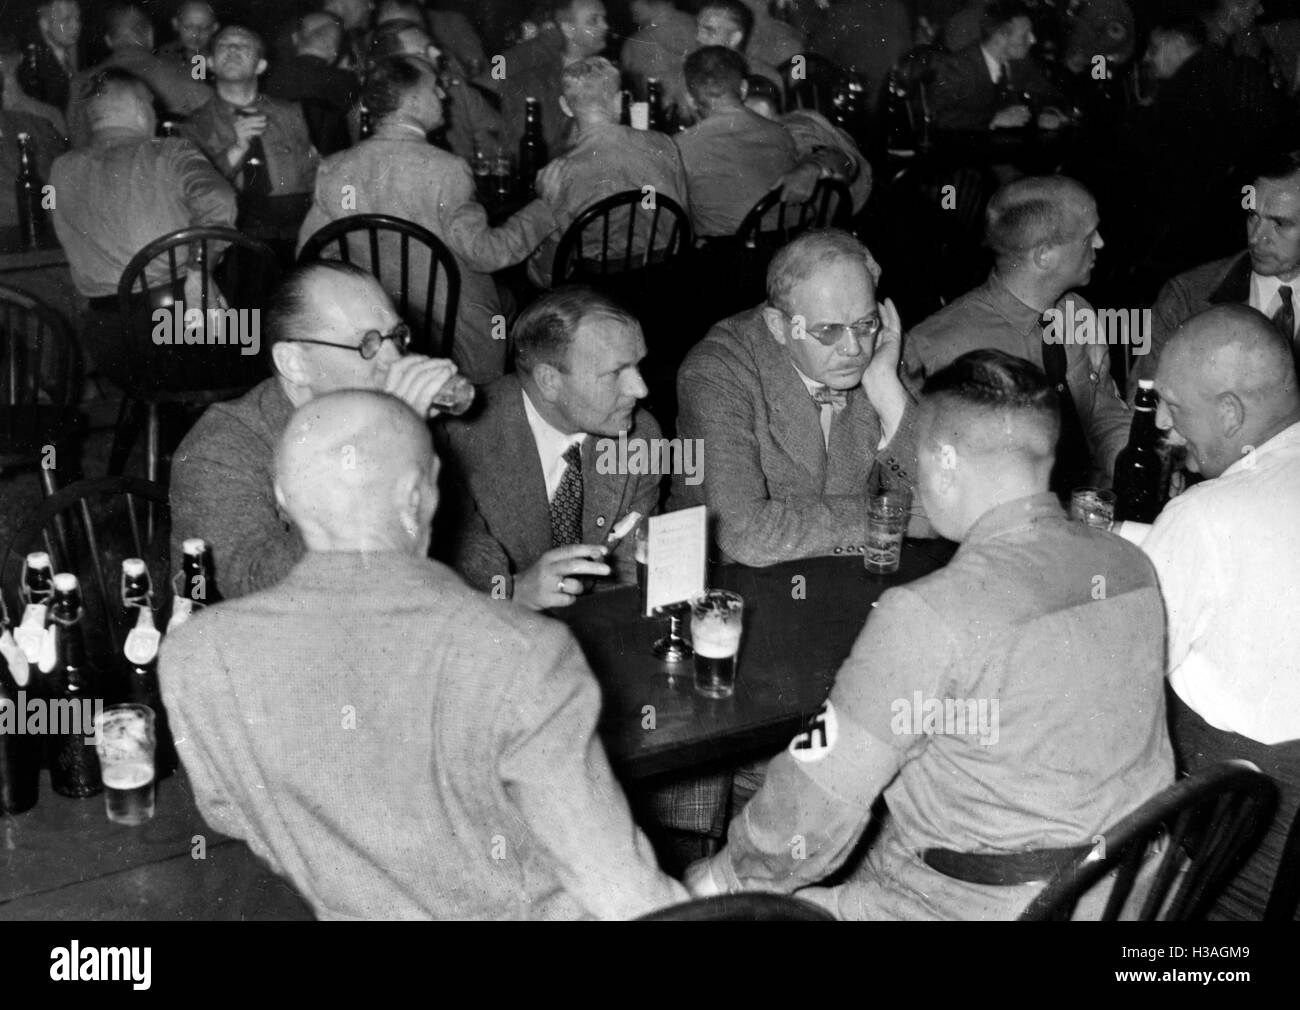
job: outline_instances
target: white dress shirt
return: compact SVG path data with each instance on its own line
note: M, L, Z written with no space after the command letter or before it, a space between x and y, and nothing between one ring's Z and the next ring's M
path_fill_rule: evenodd
M567 465L563 457L570 445L582 443L587 437L585 433L565 434L546 421L535 408L527 392L522 391L526 416L538 453L546 485L548 501L552 500L560 483Z
M829 448L830 433L836 409L831 403L818 404L820 411L820 424L823 432L825 448ZM794 369L811 397L818 389L823 388L824 384L811 379L792 363ZM891 428L886 428L885 420L880 418L882 436L876 448L880 451L888 444L893 435L896 424ZM850 394L853 390L846 390Z
M1263 276L1252 272L1250 286L1249 305L1261 312L1271 320L1282 307L1282 302L1279 290L1283 285L1292 289L1292 306L1297 322L1300 322L1300 276L1289 282L1284 281L1277 277ZM1290 336L1295 337L1294 331Z
M991 56L987 50L982 46L980 46L980 51L984 59L986 67L992 83L997 84L1001 82L1004 69L1003 64Z
M1168 612L1167 667L1172 687L1183 701L1211 725L1269 745L1300 738L1300 521L1300 426L1297 422L1228 467L1220 477L1195 486L1169 502L1141 545L1156 566Z

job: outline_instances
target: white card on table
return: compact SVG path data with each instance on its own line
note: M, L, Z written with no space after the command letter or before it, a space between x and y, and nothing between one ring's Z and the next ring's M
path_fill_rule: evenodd
M656 608L675 605L688 600L705 589L707 544L707 511L705 505L652 517L648 520L646 613L642 616L652 616Z

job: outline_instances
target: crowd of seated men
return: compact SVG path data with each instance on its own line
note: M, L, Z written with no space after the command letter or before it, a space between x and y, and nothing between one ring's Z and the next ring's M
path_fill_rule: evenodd
M559 0L530 37L494 57L463 18L396 0L327 0L274 37L218 20L206 2L180 4L167 48L138 4L105 10L102 62L83 60L76 0L37 4L38 41L27 52L0 38L5 157L13 157L11 123L27 131L58 198L51 215L80 303L78 337L91 372L126 387L133 361L115 298L124 267L151 240L194 224L236 227L292 258L322 226L357 214L388 214L426 227L449 249L460 275L458 318L445 358L411 347L426 319L403 317L366 257L293 266L262 308L267 377L242 397L208 407L171 456L173 552L190 536L209 542L225 598L166 639L161 685L201 813L289 878L321 917L629 917L696 895L748 889L795 891L843 918L1009 918L1042 886L1027 868L1067 856L1186 772L1234 756L1255 761L1283 790L1270 833L1213 909L1221 917L1259 917L1300 799L1300 542L1287 518L1300 501L1295 285L1300 282L1300 153L1289 152L1295 89L1250 2L1229 0L1139 26L1123 3L1101 3L1053 42L1061 59L1039 66L1035 14L1017 2L792 4L782 20L757 0L704 0L693 19L664 0L637 0L616 63L601 0ZM825 744L624 794L595 735L600 693L573 636L554 617L587 589L635 579L630 538L611 553L602 544L616 512L708 507L716 561L752 565L863 552L866 491L880 484L911 489L918 506L909 533L961 545L946 568L883 595L836 680ZM877 36L902 58L916 32L926 53L925 100L941 130L1060 130L1082 109L1115 108L1114 134L1134 180L1181 180L1130 215L1115 200L1113 166L1080 163L1078 177L1010 171L975 216L993 260L985 280L926 317L904 320L888 290L939 284L950 263L901 264L846 229L810 228L768 261L762 300L700 326L676 375L676 416L653 416L642 371L656 333L599 286L552 284L556 244L577 215L602 197L647 186L681 204L704 243L728 237L766 192L805 198L823 178L843 181L858 212L882 186L857 137L816 109L787 107L787 70L816 45L846 65ZM1111 253L1110 224L1142 235L1200 211L1230 171L1249 181L1234 197L1247 234L1207 262L1165 272L1143 344L1045 340L1050 319L1093 313L1093 269ZM1122 537L1069 522L1060 500L1076 485L1110 483L1138 376L1155 380L1165 437L1192 476L1150 529L1126 528ZM518 148L527 98L539 99L549 160L513 213L491 216L475 189L474 166L487 147ZM999 743L898 729L890 701L915 694L1000 699ZM601 472L599 438L655 439L668 427L702 445L702 483ZM1117 76L1094 78L1087 55L1104 35L1103 70L1123 67L1144 38L1157 91L1107 106ZM639 96L649 77L661 80L671 134L622 124L623 87ZM1209 183L1182 172L1192 106L1199 131L1226 130ZM478 387L470 414L441 418L437 394L459 372ZM339 670L375 678L353 730L332 732L340 705L357 703ZM1259 96L1254 119L1197 100L1210 91ZM965 872L965 855L1005 853L1002 884ZM136 312L174 295L157 264ZM855 853L882 796L889 816L865 853ZM874 50L858 73L889 73ZM185 275L184 301L199 301L198 277Z

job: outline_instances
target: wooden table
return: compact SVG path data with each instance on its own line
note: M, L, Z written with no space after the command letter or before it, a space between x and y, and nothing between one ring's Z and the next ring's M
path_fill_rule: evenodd
M594 594L557 613L573 629L605 693L600 732L613 764L624 779L641 778L769 754L784 746L825 699L874 602L888 588L910 581L945 565L956 548L950 541L906 541L899 573L885 577L867 576L860 555L805 559L761 569L725 565L711 570L709 586L737 591L745 600L745 616L735 696L722 702L704 698L693 692L693 661L670 665L652 656L652 643L665 633L667 622L637 616L638 592L633 586Z

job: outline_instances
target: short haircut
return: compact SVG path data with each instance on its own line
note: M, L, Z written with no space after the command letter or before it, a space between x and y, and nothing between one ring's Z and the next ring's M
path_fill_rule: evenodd
M780 89L771 79L762 76L752 74L746 77L747 90L746 99L760 99L768 101L779 114L783 111L783 100Z
M1092 200L1084 186L1067 177L1055 175L1028 177L1011 182L997 190L989 201L985 216L986 242L998 258L1016 257L1042 245L1052 246L1059 245L1077 236L1079 223L1073 204L1077 199Z
M754 25L754 16L750 8L739 0L703 0L699 9L700 15L706 10L720 10L728 16L742 33L740 48L743 50L747 44Z
M1018 18L1033 19L1030 10L1022 0L993 0L983 8L980 20L980 41L987 41L1005 25Z
M1036 452L1033 446L1023 446L1025 452L1036 455L1051 454L1056 444L1060 428L1060 401L1056 391L1041 368L1032 362L997 349L985 348L965 353L929 377L922 388L924 401L950 402L959 409L1005 422L1007 415L1022 415L1044 434L1041 451Z
M766 277L766 291L769 304L787 312L793 291L823 267L843 259L863 263L874 283L879 279L880 268L865 245L848 232L839 229L829 228L808 231L781 248L771 260Z
M214 49L218 41L225 36L232 33L240 33L252 39L256 46L258 60L266 56L266 46L265 41L259 33L249 27L238 24L223 25L213 36L211 44Z
M1259 179L1274 181L1294 180L1300 170L1300 148L1289 151L1276 153L1265 161L1261 163L1255 177Z
M1174 13L1159 19L1150 28L1150 37L1154 37L1157 33L1178 35L1194 48L1200 48L1208 42L1208 31L1206 23L1201 17L1186 13Z
M311 283L319 278L340 277L373 279L373 275L356 265L332 260L319 260L298 265L285 275L267 299L264 310L267 347L313 334L303 331L312 321L315 302L310 293Z
M619 93L621 79L619 69L605 57L596 56L582 59L565 67L561 77L563 95L574 110L600 105Z
M429 33L423 24L408 20L387 21L373 32L367 52L367 66L371 67L386 59L398 56L409 55L401 39L402 35L410 31L419 31L427 36Z
M560 370L566 370L567 352L579 325L591 316L602 317L640 327L636 317L607 296L591 287L583 285L566 285L555 289L525 309L516 320L513 335L515 346L515 363L518 370L531 373L541 364L548 364Z
M128 99L132 99L152 109L154 101L154 94L145 81L125 69L110 67L93 74L85 83L81 96L87 103L87 110L92 121L97 118L96 110L106 105Z
M407 96L434 72L430 64L418 56L400 55L381 60L372 67L366 78L362 94L362 103L373 118L381 119L397 111Z
M745 58L738 53L721 46L708 46L696 50L687 56L683 66L684 78L688 90L695 101L707 105L729 95L739 101L748 69Z

